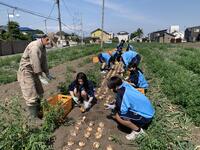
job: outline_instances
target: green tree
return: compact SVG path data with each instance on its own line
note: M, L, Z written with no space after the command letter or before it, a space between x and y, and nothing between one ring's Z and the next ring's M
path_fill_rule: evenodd
M35 34L44 34L44 32L42 30L38 29L36 29L35 32Z
M139 28L135 31L136 32L131 33L130 38L132 39L136 37L137 37L141 38L143 35L143 29Z
M143 29L139 28L137 30L138 37L141 38L143 35Z
M9 34L8 38L11 40L13 40L20 39L20 35L19 24L18 23L13 21L9 21L8 24L8 36Z

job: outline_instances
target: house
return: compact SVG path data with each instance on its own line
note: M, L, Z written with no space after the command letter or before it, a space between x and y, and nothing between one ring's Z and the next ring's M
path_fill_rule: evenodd
M180 28L179 25L171 25L169 28L169 33L173 34L175 32L180 32Z
M99 38L101 41L101 37L102 31L100 28L97 29L91 32L91 37L94 38ZM103 31L103 41L105 42L111 39L112 39L112 34L109 33L105 31Z
M196 27L192 27L186 28L185 33L185 38L187 42L191 42L200 41L200 26L194 26Z
M122 31L118 32L116 37L117 37L120 43L121 40L128 41L129 39L129 33L125 31Z
M164 33L160 36L158 38L159 43L175 43L176 42L175 39L175 35L174 35L170 33L164 32L166 33Z
M163 33L167 33L167 29L163 29L165 30L161 30L150 33L149 36L151 42L159 42L159 37L161 37L165 34Z
M149 38L151 42L167 43L174 42L175 44L175 40L173 39L175 39L175 35L172 34L167 32L167 29L163 29L165 30L161 30L153 32L149 34Z

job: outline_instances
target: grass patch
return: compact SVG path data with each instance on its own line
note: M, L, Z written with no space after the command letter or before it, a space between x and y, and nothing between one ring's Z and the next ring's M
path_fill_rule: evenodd
M156 111L156 113L154 118L152 122L147 131L147 135L141 137L135 141L139 144L139 149L144 150L159 150L168 149L175 150L173 149L180 150L186 149L188 150L192 150L195 148L194 147L191 143L191 141L189 141L190 137L189 133L191 125L191 119L189 119L187 115L183 112L178 107L171 104L171 102L166 96L161 87L162 83L162 79L156 78L151 71L150 67L148 69L143 65L146 76L148 76L151 81L150 83L151 87L148 91L147 95L153 103L155 107Z
M1 103L0 106L0 114L1 112L0 119L0 149L3 150L52 150L53 148L53 133L56 128L61 124L58 120L63 114L64 110L60 109L60 105L53 107L49 105L44 101L42 105L48 112L44 113L44 122L41 128L33 128L24 110L19 103L19 98L15 96L12 100L6 103ZM67 119L66 122L68 121Z
M192 119L195 124L199 126L200 124L200 115L199 111L200 105L200 91L199 87L200 83L200 78L199 74L195 74L191 71L176 62L177 60L171 58L176 57L176 52L178 51L174 49L173 51L168 50L168 45L164 43L163 47L166 47L160 50L160 44L155 44L154 42L152 46L152 44L144 44L140 45L138 44L135 46L140 48L139 52L143 57L143 59L147 66L154 74L157 78L162 80L162 82L161 87L164 94L175 104L182 106L182 111L185 111ZM193 58L189 58L187 59L191 59Z

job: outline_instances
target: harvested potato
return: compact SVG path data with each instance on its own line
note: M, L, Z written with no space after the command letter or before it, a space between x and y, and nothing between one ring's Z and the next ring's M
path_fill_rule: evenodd
M71 150L68 146L64 146L63 149L64 150Z
M112 146L110 145L109 144L106 148L106 150L113 150Z
M81 147L85 146L85 143L81 141L79 143L80 148Z
M85 138L89 138L91 134L89 133L91 132L86 132L84 135Z
M70 135L72 136L76 136L78 134L74 131L71 131Z
M113 139L113 138L109 136L108 139L110 141L114 140Z
M102 132L103 130L103 128L99 127L97 128L97 132Z
M68 146L71 146L75 143L73 141L69 141L67 142Z
M90 131L94 130L90 127L89 126L86 130L90 132Z
M83 116L80 123L82 124L85 120L86 118L86 116Z
M102 133L100 132L96 132L95 134L95 138L98 139L100 139L102 137Z
M94 122L92 121L90 121L89 124L90 127L94 125Z
M104 127L104 123L102 122L100 122L99 125L99 127L103 128Z
M81 106L80 110L83 114L86 110L82 107Z
M93 144L93 148L98 149L100 147L100 143L98 142L94 142Z

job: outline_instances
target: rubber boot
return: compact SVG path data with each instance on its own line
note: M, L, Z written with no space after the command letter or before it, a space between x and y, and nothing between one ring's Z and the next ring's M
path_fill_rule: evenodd
M38 116L39 109L39 105L35 105L37 106L28 106L28 110L29 114L28 114L31 124L31 126L36 127L38 127L42 125L43 121L44 120L39 119Z

